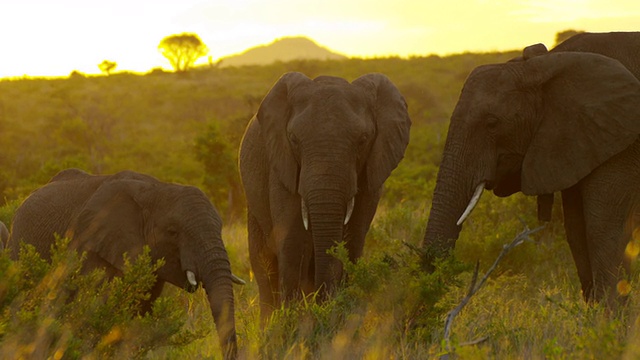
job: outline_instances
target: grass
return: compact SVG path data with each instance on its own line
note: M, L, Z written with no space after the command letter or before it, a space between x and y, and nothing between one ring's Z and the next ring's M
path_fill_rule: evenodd
M404 242L416 244L422 237L424 214L422 209L404 205L381 209L368 236L367 251L361 262L347 267L350 281L332 300L322 306L308 300L295 306L277 311L265 330L258 327L257 290L253 282L239 291L237 312L241 337L242 354L245 358L312 359L396 359L436 358L444 353L442 341L445 314L459 303L466 293L472 272L468 265L479 259L484 270L492 263L502 246L520 231L521 223L517 217L507 221L510 207L522 211L531 223L534 215L526 212L535 208L533 199L500 199L487 197L474 215L476 223L467 227L459 240L456 255L464 264L456 263L440 264L438 278L420 273L417 259ZM563 238L562 225L555 222L533 237L536 243L527 243L508 254L495 273L454 321L452 339L456 356L467 359L506 358L561 359L635 358L639 356L640 324L640 296L634 286L626 308L614 314L600 306L587 306L581 297L579 284L567 245ZM243 257L231 259L235 266L246 267L246 235L241 223L230 227L225 231L227 246ZM499 215L489 209L495 206L507 207ZM500 228L501 233L492 233L485 228ZM436 283L443 287L438 291Z
M482 272L492 263L503 245L521 230L520 220L493 213L494 206L524 210L524 218L534 217L525 210L534 208L528 198L509 200L485 197L460 237L453 259L440 262L432 275L421 272L419 255L406 244L419 245L425 218L423 207L407 203L381 207L368 236L365 255L358 263L345 266L349 280L331 301L318 305L311 296L289 307L277 310L264 328L260 326L257 288L249 266L245 225L241 222L225 226L223 233L234 273L248 281L247 285L235 287L237 328L241 359L420 359L436 358L447 353L443 340L445 315L465 297L472 273L471 264L480 259ZM640 296L634 282L627 306L614 314L600 306L587 306L581 298L577 277L559 225L554 223L532 237L536 240L513 249L453 322L450 352L463 359L510 358L539 359L638 358L640 353ZM105 320L105 310L113 314L113 303L94 297L88 302L65 305L47 300L55 289L66 295L63 284L42 288L55 269L36 261L28 254L30 274L11 296L4 290L0 350L4 354L34 354L56 358L135 356L151 359L221 358L217 337L205 295L201 289L192 295L168 285L153 317L143 317L123 311L118 319L100 327L95 324ZM133 281L129 277L118 284L98 286L103 297L123 296L117 288ZM77 287L95 288L96 274L83 280L70 270L62 278L73 278ZM17 281L15 274L10 276L14 263L4 257L3 290ZM38 334L46 346L28 341L28 334ZM335 256L346 259L344 248L337 247ZM128 308L135 310L136 296L128 298ZM495 226L501 230L500 234L488 231ZM42 312L48 305L51 313Z
M474 265L478 260L484 273L504 246L522 229L521 220L535 228L535 199L516 195L503 199L486 194L464 227L455 249L455 259L440 262L432 274L422 272L418 253L413 250L422 240L449 119L466 76L477 65L506 61L519 53L466 54L444 57L279 63L266 67L212 69L180 75L172 74L141 76L118 74L112 76L53 80L29 79L0 82L0 101L6 105L0 123L0 141L4 146L0 159L0 220L8 225L20 201L62 168L74 166L96 173L111 173L129 168L165 179L210 189L224 189L233 179L212 177L220 164L199 162L194 148L199 138L210 141L200 155L205 159L234 159L245 126L273 82L285 71L302 71L312 77L325 73L352 79L369 72L385 72L405 95L413 122L411 140L404 159L385 184L386 191L367 238L363 259L347 268L349 280L331 301L318 305L310 298L276 312L264 329L259 322L258 291L249 266L245 225L242 221L225 226L223 233L234 273L248 281L247 286L235 286L236 318L241 358L251 359L430 359L445 354L443 343L444 318L465 296ZM137 314L135 296L117 313L113 299L130 294L144 297L144 286L133 286L133 279L105 284L99 273L78 277L74 254L61 255L65 267L46 265L28 252L20 264L0 255L0 358L73 358L144 357L150 359L220 359L217 335L203 290L190 294L168 285L152 317ZM575 267L568 249L557 205L553 222L534 236L535 242L521 245L506 256L484 286L454 320L451 339L455 356L465 359L507 358L562 359L640 358L640 299L634 274L628 305L617 314L583 303ZM86 295L78 303L65 301L73 290L84 289ZM228 191L215 201L220 210L230 209ZM141 266L130 270L143 275L153 265L143 259ZM335 255L345 257L339 248Z

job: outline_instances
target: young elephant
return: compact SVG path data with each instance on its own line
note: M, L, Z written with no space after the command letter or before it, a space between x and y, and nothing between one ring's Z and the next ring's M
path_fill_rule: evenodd
M43 257L49 259L49 250L55 238L54 233L71 238L70 247L88 253L84 266L87 271L101 266L110 277L121 274L123 269L123 255L126 251L131 259L138 256L145 245L149 246L153 260L164 258L166 264L157 271L157 280L148 307L159 294L165 281L180 287L201 281L206 291L223 350L226 358L235 358L237 350L234 317L234 298L232 286L233 279L227 254L221 236L222 223L217 211L202 191L194 187L162 182L153 177L130 171L124 171L113 175L93 176L74 168L59 173L46 185L32 193L18 208L13 220L11 237L9 244L13 256L17 257L20 241L32 244Z
M344 239L350 260L355 261L362 253L365 237L375 212L383 183L402 158L409 140L410 120L404 98L387 77L381 74L364 75L350 83L341 78L322 76L313 80L300 73L287 73L281 77L264 98L257 113L247 127L240 150L240 171L248 206L248 231L251 263L259 288L263 322L281 302L320 289L320 300L333 290L342 276L341 263L326 251Z

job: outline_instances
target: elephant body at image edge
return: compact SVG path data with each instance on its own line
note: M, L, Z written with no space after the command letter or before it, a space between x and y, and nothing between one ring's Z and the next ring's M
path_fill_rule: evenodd
M2 248L3 250L6 245L8 241L9 237L9 233L8 229L4 223L0 221L0 251Z
M586 52L600 54L620 61L636 78L640 79L640 32L611 32L607 33L581 33L577 34L557 45L549 51L544 44L539 43L526 47L523 51L523 55L511 61L520 61L529 59L533 57L560 52ZM538 219L543 222L551 221L553 202L554 204L554 194L545 194L537 196L538 210Z
M17 259L21 242L33 245L44 259L50 260L50 248L57 235L70 238L69 248L84 252L88 255L83 264L83 271L89 271L95 268L103 268L109 277L121 275L124 268L123 253L127 253L130 259L135 259L142 251L144 246L149 246L153 261L163 258L166 262L157 272L157 281L151 292L151 298L141 306L143 311L150 311L152 302L159 296L165 282L184 288L188 284L192 290L201 281L207 295L225 358L235 358L237 353L232 282L233 277L221 234L222 222L216 210L203 192L194 187L162 182L150 176L130 171L125 171L112 175L92 175L76 169L68 169L57 174L47 184L33 192L19 207L14 215L9 246L13 258Z
M629 260L625 258L624 251L637 220L640 191L635 184L640 183L640 145L637 140L640 132L640 83L633 73L617 60L594 53L558 51L505 63L480 66L468 76L452 117L434 192L432 208L425 233L424 246L428 253L440 256L453 247L465 218L473 207L467 207L473 197L484 189L492 190L496 195L507 196L519 190L530 196L562 192L565 231L586 300L605 301L614 307L620 297L615 287L629 272Z

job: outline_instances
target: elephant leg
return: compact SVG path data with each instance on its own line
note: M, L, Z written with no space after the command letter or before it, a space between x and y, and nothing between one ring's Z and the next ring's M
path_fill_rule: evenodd
M547 222L551 221L552 211L554 199L554 193L540 195L538 195L537 198L538 222Z
M279 287L278 276L278 260L275 254L267 247L267 236L260 227L254 216L249 213L247 223L248 223L249 253L251 265L258 287L260 299L260 303L261 323L264 325L269 318L274 309L279 305L280 299L278 291Z
M630 262L625 257L625 249L632 237L633 229L633 221L636 217L637 205L640 195L636 189L640 176L637 172L636 160L640 155L640 146L633 146L628 150L619 154L593 172L584 182L582 189L587 239L590 259L594 281L594 294L595 300L606 300L612 309L622 300L617 291L617 283L628 276L630 271Z
M313 243L310 234L304 230L301 221L299 225L296 225L292 231L286 235L279 252L280 279L282 299L286 302L292 300L301 298L304 294L308 294L314 291L314 262Z
M349 253L349 260L354 262L362 256L364 245L365 237L375 214L380 197L381 191L379 190L374 192L365 192L357 194L353 213L344 233L346 247Z
M564 225L567 239L577 270L581 284L583 297L588 302L592 301L593 291L593 276L591 266L587 240L582 197L580 190L580 184L562 191L562 199L564 219Z

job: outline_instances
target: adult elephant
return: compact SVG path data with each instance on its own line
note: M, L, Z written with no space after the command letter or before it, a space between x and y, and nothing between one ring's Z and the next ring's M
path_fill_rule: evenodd
M580 33L571 37L559 44L549 51L544 44L539 43L526 47L521 56L510 61L520 61L529 59L538 56L560 52L586 52L600 54L620 61L636 78L640 79L640 32L609 32L605 33ZM546 194L538 196L538 218L542 221L550 221L551 217L551 211L553 204L553 194Z
M326 251L344 239L351 262L361 256L365 237L377 207L383 183L402 158L409 140L410 120L404 98L388 78L381 74L366 74L350 83L339 77L321 76L313 80L300 73L292 72L283 75L264 98L257 113L247 127L240 149L240 171L248 206L248 231L251 264L259 289L263 322L281 302L318 289L321 300L333 291L342 274L342 264Z
M616 60L598 54L573 52L558 52L514 62L481 66L473 70L466 81L452 116L425 235L424 246L430 256L441 256L454 245L463 224L484 189L492 190L497 196L507 196L519 191L529 195L550 194L561 190L566 234L582 286L583 295L587 301L606 299L611 306L616 303L615 286L630 264L624 259L625 247L630 239L630 222L638 212L636 207L640 196L640 189L637 185L640 180L640 83L628 69Z
M144 246L149 246L153 260L164 258L165 264L157 272L157 280L145 310L150 310L151 303L160 293L165 282L181 287L189 284L195 287L201 281L207 294L225 358L235 358L237 350L234 316L234 296L231 282L236 278L231 273L229 260L221 236L222 223L217 211L202 191L194 187L162 182L153 177L127 170L113 175L94 176L77 169L68 169L57 174L49 183L32 193L18 208L13 219L10 246L13 258L17 258L20 242L32 244L45 259L50 259L50 248L55 239L54 234L64 235L70 238L70 248L87 253L83 271L88 271L95 268L104 268L109 278L122 274L124 252L132 259L141 253Z

